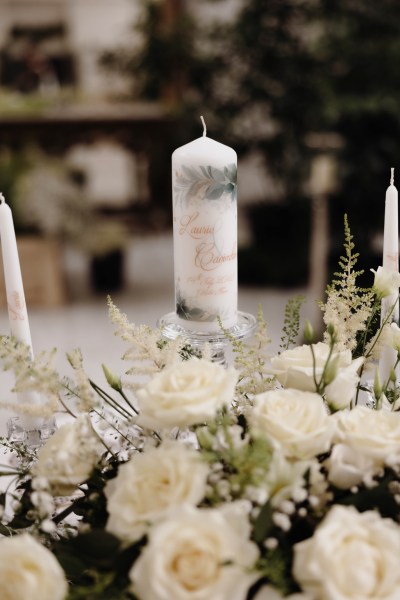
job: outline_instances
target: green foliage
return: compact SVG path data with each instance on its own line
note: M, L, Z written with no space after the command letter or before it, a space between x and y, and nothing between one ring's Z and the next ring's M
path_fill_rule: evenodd
M299 332L300 324L300 314L301 308L305 300L305 296L299 295L290 299L289 299L285 308L284 317L284 324L280 347L282 350L286 350L291 346L296 344Z

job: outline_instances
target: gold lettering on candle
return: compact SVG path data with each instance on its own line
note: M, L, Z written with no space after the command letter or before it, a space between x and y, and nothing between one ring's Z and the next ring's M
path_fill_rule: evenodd
M21 300L20 295L18 291L13 291L11 295L11 302L12 303L8 302L9 315L13 320L17 320L22 321L25 319L24 313L25 305Z

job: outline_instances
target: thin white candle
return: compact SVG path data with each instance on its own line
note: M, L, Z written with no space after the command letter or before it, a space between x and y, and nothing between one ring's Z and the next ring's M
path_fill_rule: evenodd
M6 204L3 194L0 194L0 235L3 263L3 268L7 301L10 329L11 335L21 342L27 345L32 349L32 344L22 278L12 214L10 207Z
M172 157L174 251L176 310L178 320L182 320L185 328L195 331L219 331L218 316L226 328L234 326L237 321L237 207L236 196L237 155L233 149L207 137L204 120L201 116L204 129L203 136L175 150Z
M398 192L394 184L394 168L391 168L391 173L390 184L386 191L385 208L384 233L383 252L383 261L382 266L386 269L393 272L398 272L399 266L399 251L398 212ZM381 381L386 382L390 374L390 370L395 364L397 354L395 350L385 346L382 350L379 366L379 372ZM398 292L383 299L381 306L381 324L383 322L391 308L398 298ZM397 301L390 320L398 324L399 318L399 303Z
M9 319L10 331L11 335L18 341L30 347L31 353L31 359L33 359L33 351L23 284L15 232L12 214L10 207L6 204L4 196L0 192L0 235L5 285ZM18 394L18 398L21 403L30 404L40 404L40 396L35 392L25 392ZM40 420L23 414L20 418L21 425L27 429L32 429L42 421Z

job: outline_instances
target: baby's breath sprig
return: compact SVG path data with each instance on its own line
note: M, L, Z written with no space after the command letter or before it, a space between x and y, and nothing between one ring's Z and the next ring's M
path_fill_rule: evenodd
M271 342L261 306L259 306L257 317L257 328L252 340L247 343L242 340L235 338L228 330L224 328L219 318L219 324L221 329L231 344L234 357L234 366L239 372L239 377L236 389L238 396L237 404L240 409L242 403L247 404L249 400L255 395L271 389L274 379L270 375L268 368L268 362L270 357L268 353L268 347Z
M286 305L284 315L284 320L283 333L280 346L281 350L286 350L296 344L298 338L300 326L300 314L301 308L306 298L302 295L298 295L289 299Z
M363 270L355 270L359 254L354 251L355 246L348 222L347 215L344 215L344 233L345 237L344 246L345 253L340 258L339 263L340 271L334 273L334 278L332 282L326 289L327 299L325 304L320 304L325 324L333 326L336 333L336 351L342 351L348 349L352 351L354 357L362 355L360 344L360 334L366 330L366 323L371 321L371 314L373 310L374 295L371 288L359 288L356 282L358 277L363 274ZM329 334L325 333L325 341L328 341Z
M143 386L143 382L166 367L171 365L183 359L181 354L186 343L184 339L179 337L174 340L163 340L161 330L144 325L137 326L129 321L127 315L121 312L112 301L108 296L108 301L109 315L112 323L117 326L115 334L120 336L122 340L130 344L129 348L124 355L123 359L134 363L134 366L126 372L126 375L132 376L140 380L126 382L125 387L136 389Z

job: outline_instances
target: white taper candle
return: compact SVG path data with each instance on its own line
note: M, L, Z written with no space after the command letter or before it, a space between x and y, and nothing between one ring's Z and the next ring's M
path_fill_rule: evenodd
M398 212L398 192L394 184L394 168L391 168L390 184L386 191L384 229L383 254L383 259L382 266L389 271L398 272L399 268L399 251ZM382 383L386 382L395 363L397 355L396 351L387 346L382 348L381 357L379 363L379 373ZM381 322L382 324L391 308L395 303L395 306L389 321L399 323L399 311L398 292L382 299L381 308Z

